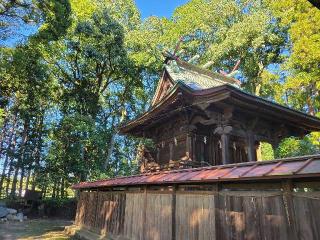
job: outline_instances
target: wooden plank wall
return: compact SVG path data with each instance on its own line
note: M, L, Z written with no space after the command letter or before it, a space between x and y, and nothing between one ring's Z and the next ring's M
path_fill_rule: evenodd
M176 232L175 236L177 240L183 240L187 239L192 240L200 240L215 239L215 218L214 197L213 195L193 194L188 194L178 193L176 197L176 211L175 215L176 223Z
M143 239L150 240L166 240L171 239L172 235L172 194L148 193L146 203L146 211L145 232L145 238Z
M116 235L123 234L123 230L125 215L126 194L122 193L106 192L82 192L79 199L77 209L75 224L79 225L96 232L100 234L109 234Z
M76 224L101 234L107 234L122 237L118 239L146 240L200 240L204 239L231 240L253 240L258 239L279 240L307 240L320 239L320 229L319 225L320 215L320 192L316 189L310 190L301 186L298 191L293 189L289 192L280 186L278 189L264 189L260 187L243 190L235 188L220 187L215 191L199 191L191 190L185 191L179 190L167 191L147 190L136 192L81 192L77 207Z
M317 193L313 193L309 194L305 193L296 193L293 195L295 223L297 239L302 240L316 239L320 239L320 229L319 225L320 215L320 195L318 191Z
M143 230L145 222L144 221L144 214L143 209L145 209L145 194L143 193L127 193L126 200L125 216L124 229L124 236L130 239L135 240L142 240L143 238Z
M281 195L274 195L267 193L266 194L254 192L251 196L246 192L229 192L226 194L219 194L218 206L216 206L218 211L217 222L216 221L219 234L218 239L254 240L259 239L289 239L288 237L286 212Z

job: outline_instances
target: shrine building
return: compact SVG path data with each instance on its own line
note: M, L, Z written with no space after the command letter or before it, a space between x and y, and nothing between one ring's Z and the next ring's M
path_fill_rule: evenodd
M149 110L141 116L127 123L120 128L120 133L136 137L151 139L154 145L148 148L144 145L140 149L141 172L148 172L186 168L248 162L253 162L261 159L260 142L270 143L275 149L282 139L289 137L303 137L312 131L320 131L319 119L301 112L283 106L248 93L242 90L239 85L239 81L233 78L201 68L176 58L168 60L164 68Z
M152 240L253 240L261 239L280 240L320 239L319 221L320 217L320 155L303 156L265 161L261 161L261 142L270 143L274 149L283 139L291 136L301 138L312 131L320 131L320 119L248 93L241 89L239 81L226 74L215 73L172 56L165 60L165 65L149 110L137 118L126 123L119 128L120 133L147 140L144 145L140 144L138 156L141 174L74 184L73 189L78 191L78 200L75 224L66 230L78 234L85 239Z

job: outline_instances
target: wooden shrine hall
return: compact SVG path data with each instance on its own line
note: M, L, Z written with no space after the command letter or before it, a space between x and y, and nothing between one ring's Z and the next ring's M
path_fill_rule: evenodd
M149 172L174 169L257 161L261 159L260 142L270 143L275 149L282 139L292 136L297 137L302 137L311 132L320 130L320 120L317 118L250 94L240 89L238 80L219 73L212 72L176 58L167 59L149 111L122 126L120 132L131 136L151 139L153 143L151 146L141 146L139 156L141 167L141 172Z
M92 236L91 239L148 240L255 240L259 239L282 240L313 240L320 239L319 219L320 215L320 155L305 156L269 161L256 161L261 158L259 147L261 142L268 142L275 148L282 139L291 136L302 137L311 132L320 130L320 119L291 109L247 93L240 89L238 81L225 75L211 72L175 58L167 58L166 63L149 111L120 127L120 133L151 140L141 147L138 154L141 166L141 174L74 184L73 189L79 192L75 225L71 226L68 231L75 232L81 236Z

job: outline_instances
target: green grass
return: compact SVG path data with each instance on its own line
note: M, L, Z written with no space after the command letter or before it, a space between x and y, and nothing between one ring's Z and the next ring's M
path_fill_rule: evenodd
M64 234L64 227L72 224L71 221L60 220L54 219L56 220L44 219L37 219L33 220L27 220L21 223L19 222L14 222L0 223L0 233L1 239L6 240L37 240L35 239L42 240L70 240L73 239Z

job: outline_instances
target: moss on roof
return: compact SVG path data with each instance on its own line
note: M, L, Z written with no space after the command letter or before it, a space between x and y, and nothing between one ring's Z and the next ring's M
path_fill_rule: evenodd
M165 65L165 68L174 82L181 82L185 84L195 90L200 90L220 86L225 84L229 84L234 86L239 87L237 80L223 75L218 73L215 73L210 71L180 60L174 60L169 63Z

